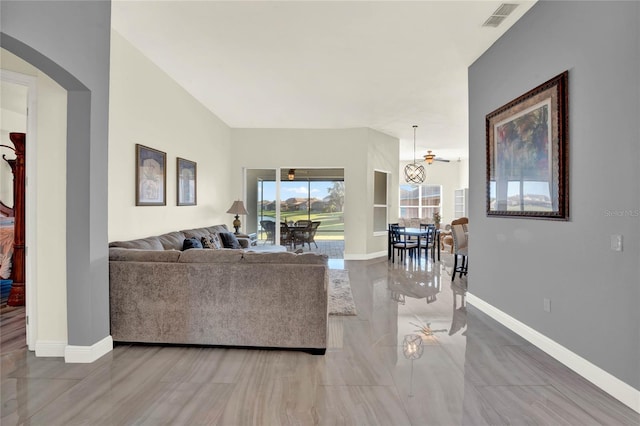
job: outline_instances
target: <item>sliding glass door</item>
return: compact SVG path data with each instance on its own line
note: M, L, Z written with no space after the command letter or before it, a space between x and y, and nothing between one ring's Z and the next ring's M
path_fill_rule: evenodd
M327 239L344 240L344 169L292 169L282 168L279 184L273 169L247 169L247 205L250 215L247 219L247 232L255 232L260 244L280 244L280 223L284 222L289 226L303 220L319 223L316 233L316 240ZM254 211L254 220L250 219Z

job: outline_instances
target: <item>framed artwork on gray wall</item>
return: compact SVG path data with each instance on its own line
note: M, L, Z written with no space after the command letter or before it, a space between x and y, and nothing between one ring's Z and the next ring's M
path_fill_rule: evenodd
M166 205L166 153L136 143L136 206L162 206Z
M568 180L568 70L561 74L538 86L487 115L486 120L486 151L487 171L486 194L486 210L488 216L533 218L537 219L568 220L569 216Z
M177 157L177 206L193 206L197 204L197 163L192 161Z

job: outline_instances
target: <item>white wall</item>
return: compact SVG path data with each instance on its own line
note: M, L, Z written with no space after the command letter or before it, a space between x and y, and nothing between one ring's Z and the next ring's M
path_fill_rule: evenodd
M36 253L37 257L36 274L39 279L37 289L37 306L36 347L42 342L67 342L66 256L66 190L66 130L67 92L45 74L2 48L0 58L3 69L37 77L37 141L31 140L27 134L27 144L36 143L37 149L36 183L28 188L36 190Z
M345 184L345 258L365 258L386 253L386 236L374 237L371 219L373 212L373 173L375 169L392 172L397 176L398 152L398 139L364 128L331 130L295 129L232 129L231 173L229 178L232 184L232 195L236 198L242 197L242 187L243 169L287 168L343 168ZM391 185L392 192L388 195L392 203L391 210L397 210L397 196L398 186L396 182Z
M132 239L177 230L228 222L229 215L225 213L231 203L228 186L231 175L229 162L230 154L230 128L197 101L114 30L111 42L111 65L109 151L109 241ZM167 179L166 206L135 206L135 147L137 143L165 152L167 156ZM176 157L197 162L197 206L176 206Z
M456 161L444 162L434 162L428 166L424 161L417 161L425 167L426 175L425 184L442 185L441 214L441 223L443 227L454 219L454 210L455 204L454 191L466 187L461 178L463 171L464 163ZM404 171L405 165L413 161L400 162L400 184L405 184ZM394 213L397 218L400 210L396 209Z

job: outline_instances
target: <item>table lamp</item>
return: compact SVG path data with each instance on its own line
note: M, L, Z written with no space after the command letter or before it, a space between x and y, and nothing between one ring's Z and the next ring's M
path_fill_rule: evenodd
M232 206L226 212L235 215L235 219L233 222L233 226L235 229L235 234L239 233L239 229L241 225L241 221L239 219L239 215L249 215L242 201L238 200L233 202Z

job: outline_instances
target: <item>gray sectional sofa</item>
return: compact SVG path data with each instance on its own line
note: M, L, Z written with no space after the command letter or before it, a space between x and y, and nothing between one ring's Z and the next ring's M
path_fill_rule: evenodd
M219 232L228 232L224 224L210 227L175 232L137 240L110 243L109 261L111 334L114 341L165 344L188 344L226 346L300 349L317 354L324 354L327 342L328 292L328 269L326 256L312 253L266 252L253 251L246 241L243 249L189 249L181 252L183 241L190 236L200 237Z

